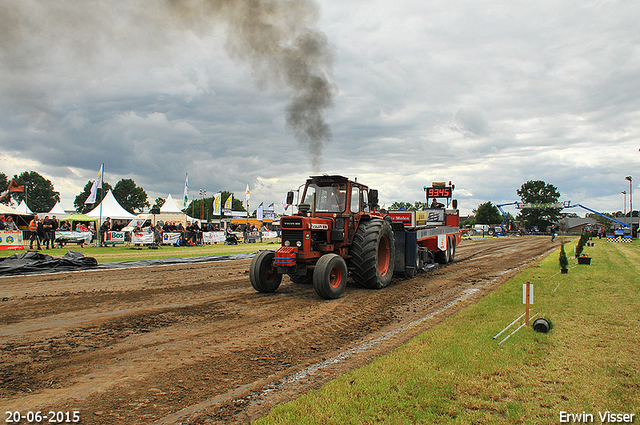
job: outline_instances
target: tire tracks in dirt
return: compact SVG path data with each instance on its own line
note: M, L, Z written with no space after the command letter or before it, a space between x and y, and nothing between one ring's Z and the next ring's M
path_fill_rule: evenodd
M552 245L547 238L523 237L464 242L459 245L455 263L424 273L411 280L396 279L390 287L379 291L360 289L350 284L342 298L328 302L318 298L310 285L294 285L286 277L276 294L256 294L248 280L248 261L231 262L51 275L41 281L36 277L0 278L0 297L7 298L0 313L1 334L0 355L0 399L10 410L81 410L83 423L154 423L191 407L179 420L194 423L244 423L267 412L270 407L320 385L327 380L383 354L462 307L462 301L418 325L397 334L364 351L282 387L279 381L443 308L471 289L478 297L557 245ZM41 331L56 320L63 323Z

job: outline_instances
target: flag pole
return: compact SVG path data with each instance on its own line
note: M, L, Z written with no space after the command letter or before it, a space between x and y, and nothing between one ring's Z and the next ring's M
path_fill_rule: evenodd
M102 163L101 170L101 174L100 178L101 178L100 188L101 192L100 191L101 197L99 207L99 221L96 225L100 227L97 233L99 237L100 241L100 245L102 248L102 231L101 227L102 221L102 201L104 197L103 195L104 187L103 189L104 177L103 179L104 173L104 163Z

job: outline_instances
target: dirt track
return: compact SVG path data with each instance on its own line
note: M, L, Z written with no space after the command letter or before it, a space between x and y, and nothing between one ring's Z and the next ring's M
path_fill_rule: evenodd
M391 287L379 291L359 289L350 284L340 300L322 301L309 285L295 285L285 278L276 294L256 294L248 281L248 260L189 265L0 278L0 411L78 411L84 424L215 423L244 423L268 413L269 409L387 352L440 321L510 277L532 261L559 246L546 237L520 237L461 242L454 263L419 275L414 280L395 279Z

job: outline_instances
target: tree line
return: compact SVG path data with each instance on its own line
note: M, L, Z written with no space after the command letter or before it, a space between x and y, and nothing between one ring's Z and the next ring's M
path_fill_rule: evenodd
M563 213L561 208L528 208L520 210L515 218L511 213L505 212L507 221L520 221L526 229L536 228L543 231L549 226L565 216L578 216L574 213ZM523 204L554 204L559 202L561 195L556 186L541 180L530 180L523 184L516 192ZM478 205L473 211L473 217L462 224L467 225L481 224L494 225L500 224L505 218L497 206L490 201ZM420 210L426 208L427 204L423 202L416 202L412 204L408 202L395 202L389 209ZM636 211L633 216L638 216Z
M133 214L143 212L145 208L159 208L167 201L159 196L151 207L146 191L131 179L122 179L113 186L105 181L102 188L98 190L95 203L89 204L84 204L91 192L93 181L88 181L81 192L74 198L74 207L78 213L87 213L102 201L107 192L111 190L115 198L124 209ZM21 203L24 199L31 212L49 212L60 199L60 193L55 190L53 183L35 171L25 171L10 178L4 173L0 171L0 192L5 191L13 178L19 186L25 186L25 192L11 193L10 197L3 201L7 206L10 202ZM194 199L190 204L185 212L195 218L207 218L213 216L213 196L202 199ZM240 199L232 199L233 211L245 211ZM222 206L226 202L227 198L233 195L230 191L222 191Z

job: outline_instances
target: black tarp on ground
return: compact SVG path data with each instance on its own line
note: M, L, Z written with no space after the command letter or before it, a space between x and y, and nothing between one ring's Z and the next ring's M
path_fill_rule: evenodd
M183 258L170 258L143 260L123 262L101 263L100 266L94 257L85 257L81 252L69 251L63 257L54 257L34 251L30 251L21 254L17 254L4 258L0 258L0 276L9 276L64 272L91 269L111 269L133 267L138 267L207 262L251 259L256 253L245 253L229 255L189 257Z
M85 257L81 252L68 251L63 257L55 257L45 254L33 251L28 251L25 253L19 254L15 254L5 258L0 258L0 276L8 276L47 273L82 270L97 267L98 263L96 259L92 257Z
M214 256L185 257L181 258L167 258L132 261L124 262L102 263L97 267L100 269L107 269L131 267L136 267L153 266L190 263L198 263L218 261L224 261L250 259L257 255L254 253L243 253L239 254Z

